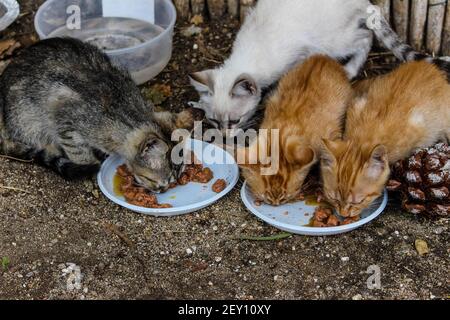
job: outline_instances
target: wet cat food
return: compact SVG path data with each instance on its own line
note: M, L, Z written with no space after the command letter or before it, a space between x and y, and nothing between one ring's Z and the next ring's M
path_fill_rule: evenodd
M191 182L204 183L208 183L212 180L214 176L212 171L208 168L204 168L203 165L199 164L189 164L191 165L187 165L185 171L183 172L178 180L178 184L181 185L185 185Z
M144 188L136 186L134 177L125 164L117 168L117 174L122 178L122 182L120 186L120 190L124 197L127 202L133 205L148 208L159 209L169 208L173 207L169 204L159 204L155 195L150 193Z
M147 208L159 209L172 208L172 205L168 204L159 204L156 196L144 188L137 186L134 177L125 164L117 168L117 175L120 179L118 191L125 199L130 204L131 204ZM215 177L211 169L203 167L203 165L196 159L194 154L191 154L192 164L186 165L185 171L182 173L177 182L171 183L169 189L175 188L179 185L186 185L191 182L204 183L208 183ZM215 182L212 188L213 191L219 193L225 189L227 184L225 180L220 179Z
M227 186L227 182L223 179L219 179L213 184L212 188L212 192L213 191L216 193L221 193Z
M321 207L317 207L314 213L314 216L311 221L311 227L334 227L343 225L347 225L358 221L360 217L347 218L342 221L332 213L334 212L329 208Z

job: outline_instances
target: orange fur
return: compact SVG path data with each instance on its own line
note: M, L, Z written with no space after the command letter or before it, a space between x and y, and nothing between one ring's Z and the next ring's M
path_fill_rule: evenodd
M411 62L401 66L390 74L356 84L354 100L347 113L346 128L343 141L326 141L322 159L322 174L325 196L343 216L357 216L382 194L390 174L390 165L409 156L415 149L430 146L441 139L450 139L450 86L447 81L446 75L435 66L426 62Z
M303 64L296 67L281 80L278 89L267 103L262 129L280 129L280 136L279 169L276 174L266 176L261 174L262 164L242 166L243 174L256 197L270 204L278 205L292 201L299 195L305 179L313 165L318 162L323 138L332 139L342 138L342 121L345 115L345 111L353 95L352 89L344 70L340 64L330 58L322 56L316 56L309 59ZM257 142L252 145L247 152L254 150L264 145L270 151L271 142L270 135L268 141L260 136Z

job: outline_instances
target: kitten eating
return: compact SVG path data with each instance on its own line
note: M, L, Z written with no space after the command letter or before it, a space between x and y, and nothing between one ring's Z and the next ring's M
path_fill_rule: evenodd
M0 78L0 148L5 154L21 158L31 158L52 169L67 179L75 179L97 172L103 154L117 153L125 158L137 181L142 186L155 192L165 191L171 182L177 180L177 169L170 161L172 145L169 134L178 127L189 129L193 128L195 112L186 111L177 115L166 112L157 113L143 99L140 92L127 73L120 70L112 65L108 57L95 47L74 39L64 38L56 38L43 41L27 49L9 65Z
M346 128L343 140L325 140L321 163L324 196L343 217L356 217L382 194L390 174L390 165L411 155L415 149L430 146L441 139L450 139L450 86L446 79L447 75L433 64L423 61L404 64L390 74L358 83L355 88L356 95L347 115Z
M259 159L257 164L249 164L250 153L258 153L257 149L266 148L270 153L272 144L270 133L268 137L269 141L261 135L250 147L244 150L247 162L241 166L248 185L257 199L273 205L281 205L297 199L305 179L313 165L319 160L322 138L333 139L341 138L342 132L341 127L346 108L353 95L353 91L343 68L337 62L330 58L322 56L314 56L288 73L280 82L279 88L269 99L266 106L265 116L261 129L279 129L280 152L276 155L270 154L269 156L279 162L278 171L272 175L264 175L261 170L265 168L266 159Z

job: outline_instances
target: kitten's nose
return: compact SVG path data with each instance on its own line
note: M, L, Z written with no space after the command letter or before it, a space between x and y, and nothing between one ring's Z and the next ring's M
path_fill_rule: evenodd
M348 208L339 208L339 214L343 217L345 218L350 217L351 213L351 210Z
M240 120L229 120L227 121L222 121L219 125L219 129L223 130L230 129L235 129L240 122Z
M351 210L350 211L349 217L351 218L358 217L361 213L358 209L354 208L355 209Z
M158 193L163 193L167 191L169 189L169 185L163 185L165 186L160 185L156 190L153 190L154 192L160 194Z
M282 202L278 199L269 199L270 204L274 206L279 206L281 203Z

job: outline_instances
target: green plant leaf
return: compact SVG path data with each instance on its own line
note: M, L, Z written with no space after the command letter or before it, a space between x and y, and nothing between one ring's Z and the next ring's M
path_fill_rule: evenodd
M5 271L9 268L10 261L8 257L2 257L1 262L2 269Z

